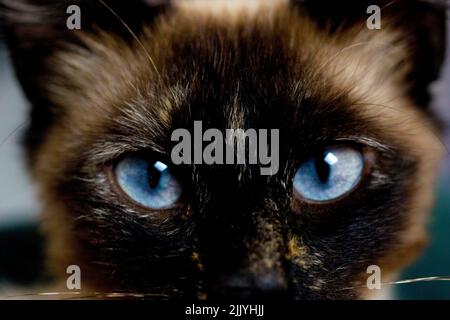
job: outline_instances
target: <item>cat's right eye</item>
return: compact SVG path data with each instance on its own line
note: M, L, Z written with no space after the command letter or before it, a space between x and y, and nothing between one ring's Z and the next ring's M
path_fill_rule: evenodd
M365 158L362 152L355 148L344 146L339 146L328 148L317 154L306 161L300 166L294 178L293 185L295 193L301 198L307 201L322 203L332 201L342 197L355 189L362 177L365 166Z
M114 168L115 178L118 185L129 198L138 204L149 209L159 210L173 208L178 202L182 195L182 185L171 171L169 166L161 161L149 161L147 158L136 155L128 155L121 159Z

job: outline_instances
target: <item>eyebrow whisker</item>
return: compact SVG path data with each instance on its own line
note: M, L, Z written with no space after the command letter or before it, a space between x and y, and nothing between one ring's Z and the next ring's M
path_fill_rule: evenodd
M123 19L109 6L102 0L98 0L101 4L109 10L120 22L123 25L136 41L145 53L152 66L159 77L161 78L161 75L153 59L148 51L142 42L137 36Z

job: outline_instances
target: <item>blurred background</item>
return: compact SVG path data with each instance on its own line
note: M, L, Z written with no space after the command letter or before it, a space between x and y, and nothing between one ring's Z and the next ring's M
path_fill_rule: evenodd
M0 296L7 296L10 287L26 287L44 279L42 264L42 240L37 229L39 205L36 199L35 191L26 171L23 159L20 144L21 137L26 126L28 106L15 79L6 51L0 41ZM450 276L450 154L443 159L436 191L436 201L429 227L431 238L431 243L422 258L404 272L398 280L432 276ZM396 299L450 299L450 281L430 282L398 285L394 286ZM435 97L433 106L450 128L450 50L441 81L434 86ZM448 129L445 140L448 150L450 150L450 132Z

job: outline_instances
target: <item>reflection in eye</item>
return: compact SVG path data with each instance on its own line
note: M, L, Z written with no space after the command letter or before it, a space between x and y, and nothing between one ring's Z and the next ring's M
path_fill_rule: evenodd
M300 166L295 175L293 182L294 190L298 195L307 200L321 202L329 201L340 197L352 191L357 185L361 178L364 166L364 156L357 150L350 147L334 147L326 149L321 153L307 160Z
M133 155L129 155L122 159L117 165L115 169L115 175L118 184L121 188L132 200L145 207L152 209L166 209L175 205L180 198L182 193L182 187L180 183L171 172L169 166L160 161L149 161L145 158Z

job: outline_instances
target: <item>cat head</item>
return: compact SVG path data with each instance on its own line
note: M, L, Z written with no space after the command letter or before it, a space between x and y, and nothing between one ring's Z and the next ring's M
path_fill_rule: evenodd
M190 1L178 2L130 1L125 5L119 1L3 1L6 34L17 75L32 106L30 127L25 139L30 168L40 190L43 206L43 229L47 235L50 264L54 272L65 274L67 265L80 265L86 286L108 290L156 293L162 297L219 298L228 297L251 298L287 297L297 299L363 298L370 295L366 287L367 269L372 264L380 267L383 280L389 280L420 251L425 241L424 222L432 200L433 181L442 146L435 134L439 126L429 107L429 84L438 77L445 50L445 12L443 4L427 1L349 1L345 4L334 1L253 1L224 5L222 1ZM279 172L270 176L259 175L260 164L173 165L170 155L174 145L170 135L181 127L193 133L193 123L199 120L207 128L279 129ZM324 192L313 183L324 157L331 154L339 161L336 192ZM66 7L75 4L81 9L81 30L68 30ZM369 5L377 5L381 13L381 29L368 28ZM325 167L325 178L330 178L330 167ZM150 196L144 200L135 193ZM144 179L136 171L143 169Z

